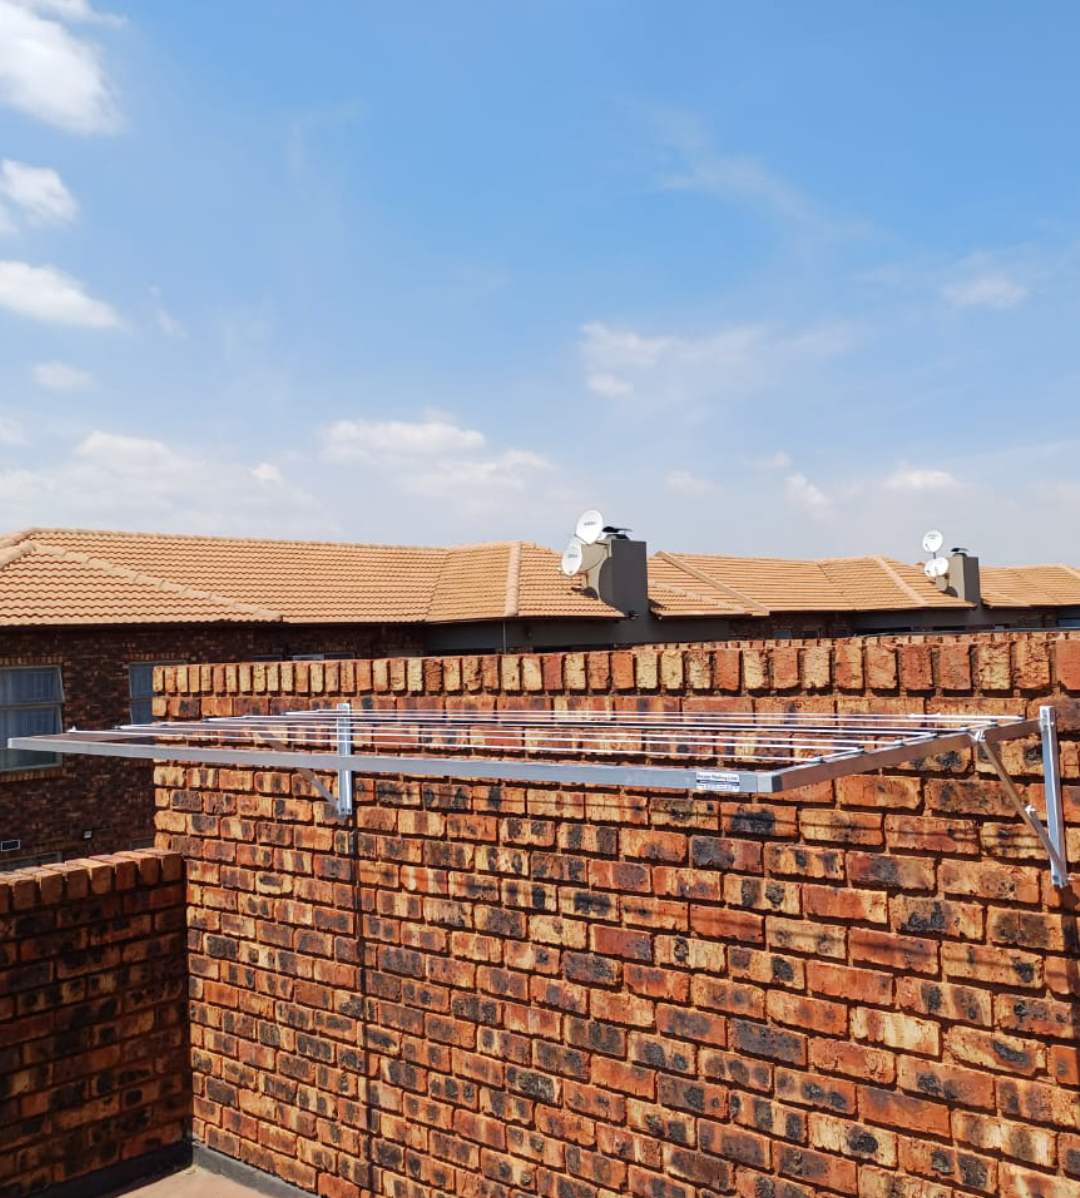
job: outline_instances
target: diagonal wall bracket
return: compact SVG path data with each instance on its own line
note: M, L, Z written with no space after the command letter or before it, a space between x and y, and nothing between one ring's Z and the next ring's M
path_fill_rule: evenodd
M1042 744L1046 813L1046 826L1042 823L1034 806L1024 802L1003 764L995 746L984 729L974 734L974 740L997 774L1008 796L1024 821L1039 841L1049 860L1051 880L1055 887L1062 888L1068 885L1068 867L1061 791L1060 758L1056 724L1056 714L1053 707L1044 706L1039 709L1039 727Z

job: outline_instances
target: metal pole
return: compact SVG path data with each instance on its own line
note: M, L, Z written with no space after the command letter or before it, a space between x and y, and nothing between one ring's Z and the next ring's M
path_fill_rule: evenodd
M1056 857L1051 857L1051 879L1055 887L1065 887L1068 883L1067 847L1065 833L1061 788L1060 761L1055 709L1051 706L1042 706L1039 710L1039 720L1042 743L1045 800L1048 836L1056 851Z
M352 753L351 707L348 702L338 703L336 710L342 714L336 717L337 751L340 757L349 757ZM341 768L338 772L338 791L337 810L339 815L350 815L353 810L353 776L351 768Z

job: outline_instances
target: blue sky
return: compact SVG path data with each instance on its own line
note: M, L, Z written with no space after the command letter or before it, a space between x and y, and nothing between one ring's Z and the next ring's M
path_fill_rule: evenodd
M994 562L1080 559L1079 167L1073 151L1080 87L1074 60L1080 17L1072 5L659 4L585 0L562 3L148 3L91 7L87 0L0 0L0 528L52 524L429 543L522 537L560 546L581 507L596 505L659 548L798 556L883 552L914 560L928 524Z

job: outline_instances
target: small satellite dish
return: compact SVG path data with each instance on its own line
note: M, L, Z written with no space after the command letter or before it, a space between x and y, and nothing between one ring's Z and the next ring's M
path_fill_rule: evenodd
M598 541L603 532L605 522L601 513L595 509L589 509L582 513L576 522L575 535L583 544L589 545Z
M936 579L945 576L949 570L949 563L947 559L943 557L938 556L930 559L924 566L924 572L929 579Z
M584 556L583 552L584 546L582 540L577 536L572 536L567 545L561 558L561 569L564 575L572 577L579 573L583 566Z
M937 554L944 542L943 534L938 529L930 529L924 536L922 543L923 550L929 554Z

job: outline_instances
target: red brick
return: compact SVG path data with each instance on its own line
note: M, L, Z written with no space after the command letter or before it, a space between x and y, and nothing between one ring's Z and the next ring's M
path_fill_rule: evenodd
M920 936L936 936L975 940L982 940L984 931L983 908L976 904L960 903L942 899L902 896L895 896L890 902L891 926L898 932Z
M966 1106L993 1111L995 1104L994 1077L981 1070L968 1069L960 1066L902 1056L898 1063L897 1081L902 1090L932 1098L940 1099L953 1106Z
M775 1087L777 1096L786 1102L795 1103L839 1114L855 1115L857 1108L857 1092L854 1083L821 1074L777 1068L775 1075Z
M803 896L807 916L838 920L884 924L888 919L888 904L884 892L824 886L804 885Z
M851 1011L851 1029L853 1038L927 1056L938 1057L940 1045L940 1031L936 1023L896 1012L883 1011L859 1006Z
M963 1063L993 1070L1026 1076L1031 1076L1044 1070L1046 1056L1046 1047L1036 1041L1023 1040L1012 1036L956 1025L945 1034L945 1046L952 1057Z
M1000 1166L1000 1198L1066 1198L1067 1191L1063 1189L1063 1184L1073 1188L1073 1183L1062 1182L1060 1178L1028 1170L1012 1165L1004 1163Z
M786 991L772 990L767 996L766 1011L770 1020L807 1031L836 1036L847 1034L847 1008L844 1004L803 997Z
M998 1110L1010 1118L1039 1123L1052 1124L1062 1128L1071 1129L1077 1127L1076 1095L1056 1084L998 1076L996 1080L996 1087Z
M815 1113L809 1116L810 1142L816 1148L889 1167L895 1166L897 1158L897 1142L895 1134L831 1115Z
M976 982L1006 985L1015 988L1038 989L1042 984L1042 960L1035 954L994 946L946 942L941 947L941 965L946 978L970 978Z
M1029 904L1039 901L1038 872L1035 868L986 862L965 862L945 860L941 862L940 875L941 889L948 894L957 894Z
M677 865L686 863L688 852L687 838L683 833L666 832L638 829L623 829L620 835L622 850L626 857L657 863Z
M896 1002L901 1009L923 1015L988 1026L992 1023L992 995L986 991L978 988L925 979L911 978L901 978L897 980Z
M1054 644L1054 666L1057 679L1063 688L1072 692L1080 692L1080 639L1058 639Z
M896 650L888 646L879 644L869 644L866 648L865 655L867 684L870 689L880 691L892 691L897 688L898 680Z
M911 644L899 646L900 680L903 689L909 692L931 691L934 685L931 646L924 644Z
M916 1139L902 1139L900 1143L900 1161L902 1168L908 1172L927 1177L934 1181L943 1181L970 1191L992 1195L997 1194L997 1163L992 1159L973 1153L937 1144L932 1141Z
M803 811L800 817L800 826L803 836L811 842L826 842L843 845L855 845L870 846L883 844L882 815L870 812L817 809L810 808Z
M811 992L849 1001L884 1006L892 1001L894 980L892 975L876 971L822 962L812 961L807 964L807 985Z
M815 1193L826 1190L854 1196L857 1192L857 1169L854 1162L794 1145L778 1145L775 1159L777 1172L782 1176L807 1182Z
M852 851L846 854L847 875L853 885L879 885L894 889L924 891L933 889L935 885L935 859L900 856L883 853L868 853Z
M905 972L936 974L938 970L938 947L934 941L917 937L854 927L849 934L849 951L853 962L877 965Z
M844 807L864 807L890 811L918 808L922 800L920 779L911 777L894 777L879 775L852 775L838 779L836 784L838 800Z
M971 655L970 643L962 642L953 644L942 644L937 650L940 686L944 691L963 692L970 692L972 688Z
M859 1112L862 1119L869 1122L945 1137L950 1135L950 1107L941 1103L928 1101L872 1086L859 1086Z
M840 881L844 880L844 854L840 850L800 845L796 846L775 844L767 844L765 848L764 860L767 871L773 874Z
M971 821L938 819L929 817L890 815L884 818L885 834L890 851L909 851L967 855L975 854L979 847L976 827Z

